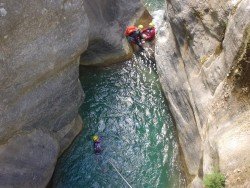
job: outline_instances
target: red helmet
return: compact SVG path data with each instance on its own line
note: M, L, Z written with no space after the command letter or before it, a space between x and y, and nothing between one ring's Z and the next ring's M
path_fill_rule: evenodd
M128 36L135 31L136 31L139 29L135 26L129 26L126 28L125 35Z

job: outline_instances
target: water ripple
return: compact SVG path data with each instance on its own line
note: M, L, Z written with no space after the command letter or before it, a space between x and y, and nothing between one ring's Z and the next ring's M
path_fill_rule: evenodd
M59 161L54 174L53 183L53 187L113 187L127 187L125 183L107 161L112 160L114 164L133 187L169 187L169 188L182 186L182 178L180 174L176 160L177 148L176 140L174 138L173 124L164 98L160 86L154 63L142 56L135 56L132 60L106 68L81 68L80 77L86 96L85 101L80 110L84 123L84 127L83 131L68 150L63 155ZM104 148L102 155L94 155L92 142L90 138L95 134L102 136L102 144Z

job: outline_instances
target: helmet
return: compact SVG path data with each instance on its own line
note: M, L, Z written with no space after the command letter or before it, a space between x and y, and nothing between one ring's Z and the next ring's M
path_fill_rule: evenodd
M149 27L154 27L155 25L152 21L150 24L149 22Z
M145 27L143 25L139 25L138 28L139 29L143 29Z
M93 141L95 142L99 140L99 137L96 135L93 136Z

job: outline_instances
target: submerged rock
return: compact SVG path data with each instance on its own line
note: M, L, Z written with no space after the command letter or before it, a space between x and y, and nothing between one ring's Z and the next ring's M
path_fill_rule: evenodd
M202 179L204 175L210 173L217 168L225 175L227 175L227 185L230 187L239 187L249 184L250 178L250 159L249 155L250 151L250 147L248 143L250 142L250 122L249 118L250 106L250 97L248 92L242 92L242 88L246 88L250 86L249 57L249 23L250 12L249 10L250 0L234 1L205 1L201 2L189 0L179 2L172 0L167 2L166 22L164 22L158 32L158 36L155 54L161 83L170 105L171 110L175 119L177 127L180 145L183 152L183 157L187 168L186 171L189 177L190 186L203 187L202 182L198 179ZM233 173L235 169L246 169L245 173L238 176ZM240 66L240 75L235 76L235 70L239 70ZM239 176L241 181L236 181Z

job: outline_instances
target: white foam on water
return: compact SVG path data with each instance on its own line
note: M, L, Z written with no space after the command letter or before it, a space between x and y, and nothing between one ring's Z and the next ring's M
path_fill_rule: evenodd
M1 7L3 8L0 8L0 14L2 17L6 16L7 12L5 9L6 8Z
M240 0L233 0L231 1L232 5L236 5L239 1Z
M155 11L152 13L153 21L157 29L158 28L162 25L163 21L164 23L164 18L165 10L158 10L156 11Z

